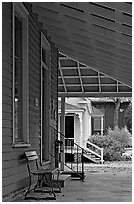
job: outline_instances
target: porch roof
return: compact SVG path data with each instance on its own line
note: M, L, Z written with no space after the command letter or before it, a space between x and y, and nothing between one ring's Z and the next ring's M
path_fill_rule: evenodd
M95 117L99 117L104 116L104 113L103 113L99 110L94 107L92 107L92 111L91 116Z
M44 28L61 53L59 63L59 95L70 96L123 96L131 96L132 80L132 2L32 2L32 8L34 13L38 14L38 20L42 23ZM69 59L71 58L77 62L74 66L71 65ZM65 63L62 61L65 60Z
M81 112L85 111L85 109L81 107L76 106L68 103L65 103L65 110L68 111L68 110L73 111L81 111ZM58 110L61 111L61 101L58 100Z

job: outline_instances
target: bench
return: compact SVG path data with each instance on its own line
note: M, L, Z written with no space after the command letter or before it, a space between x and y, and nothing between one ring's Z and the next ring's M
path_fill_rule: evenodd
M56 195L55 192L61 192L61 188L59 184L59 176L60 172L58 168L45 169L43 166L39 166L38 157L36 151L27 151L29 152L25 152L25 154L27 162L27 166L29 177L29 186L25 194L25 199L34 199L38 200L43 199L56 199ZM42 197L35 196L28 196L28 195L31 191L37 193L48 193L53 196ZM36 182L33 188L32 187L32 176L36 177ZM56 187L59 189L57 190L53 189Z

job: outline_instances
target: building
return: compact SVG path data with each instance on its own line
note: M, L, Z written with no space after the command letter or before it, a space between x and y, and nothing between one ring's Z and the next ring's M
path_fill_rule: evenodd
M27 186L28 176L24 156L24 152L30 150L36 150L40 158L40 163L47 168L58 165L57 161L49 154L56 156L55 141L57 135L52 127L58 130L58 94L61 98L61 123L60 130L64 135L65 103L66 97L114 96L131 96L132 88L131 82L132 80L132 46L132 7L131 3L119 2L104 2L96 3L88 2L75 4L70 2L64 3L50 2L23 2L3 2L2 5L2 171L2 191L3 197ZM72 59L76 60L74 64Z
M106 132L108 128L109 128L113 129L114 127L114 121L115 107L115 103L114 99L106 98L90 98L91 101L93 106L104 113L104 131ZM128 100L121 101L118 112L119 113L118 118L118 126L121 130L122 127L125 127L125 113L128 106L130 102L130 101L129 97Z
M89 137L91 137L92 134L99 133L103 134L103 128L104 114L100 111L93 107L90 100L87 98L66 98L65 109L65 137L68 138L72 138L73 141L79 145L84 148L86 147L86 143ZM59 115L58 120L58 128L60 132L60 125L61 107L61 103L62 102L58 101L58 111Z
M58 105L58 100L57 96L58 88L58 50L47 35L43 28L38 21L33 13L29 4L25 3L2 3L3 9L2 13L3 17L3 22L2 48L3 52L2 59L2 64L3 68L2 73L2 84L3 88L2 97L2 103L3 107L2 112L2 169L3 167L2 176L2 192L4 196L23 187L26 187L28 183L28 176L26 164L23 157L25 151L32 150L36 150L40 158L40 162L48 167L56 164L55 163L54 158L50 157L50 153L55 155L54 149L52 145L54 142L54 132L50 129L50 125L52 125L56 128L58 124L56 113Z

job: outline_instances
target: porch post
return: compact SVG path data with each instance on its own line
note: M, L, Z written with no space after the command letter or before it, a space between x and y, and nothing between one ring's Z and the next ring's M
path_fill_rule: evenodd
M83 141L84 137L83 139L83 133L82 120L82 113L78 113L78 114L80 121L80 144L79 145L83 147Z
M101 118L101 135L103 135L103 115Z
M65 134L65 97L61 97L61 112L60 127L60 131L64 136ZM64 164L63 164L65 161L64 149L63 147L63 152L61 154L61 163L62 161L61 166L61 170L64 171ZM62 135L60 139L62 141L63 141L64 146L65 144L65 139Z

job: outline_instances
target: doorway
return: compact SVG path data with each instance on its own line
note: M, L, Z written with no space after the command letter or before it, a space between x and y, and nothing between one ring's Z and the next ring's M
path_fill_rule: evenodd
M65 146L74 146L74 116L65 116Z

